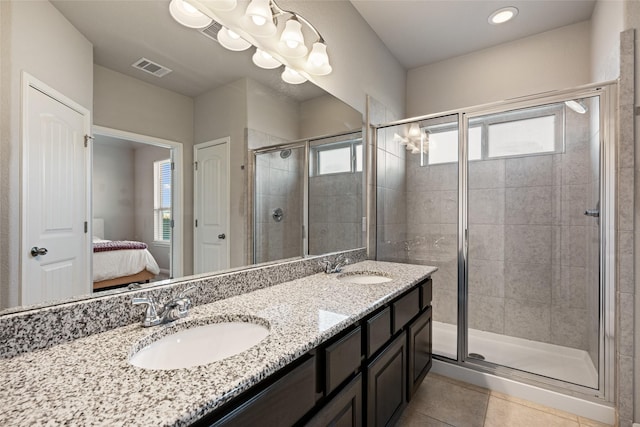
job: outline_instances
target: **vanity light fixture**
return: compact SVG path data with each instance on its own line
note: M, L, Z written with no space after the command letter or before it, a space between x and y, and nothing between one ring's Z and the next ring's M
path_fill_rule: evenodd
M274 69L280 67L282 64L270 54L260 49L256 49L256 51L252 57L254 64L258 66L265 69Z
M517 16L519 11L516 7L508 7L502 8L495 11L489 16L488 20L489 24L496 25L502 24L507 22L511 20Z
M303 83L307 81L306 77L305 77L295 70L285 65L285 69L281 76L284 81L291 84L299 84Z
M270 0L252 0L250 4L248 5L242 20L243 28L252 35L259 37L267 37L276 33L277 28L273 20L273 14L271 8Z
M220 44L227 49L234 51L243 51L251 47L251 43L248 42L241 38L238 34L231 30L223 26L218 33L217 39Z
M243 51L255 45L256 50L252 58L255 65L267 69L273 69L285 64L285 68L281 75L285 83L300 84L306 82L310 75L323 76L332 72L325 41L317 29L307 20L297 13L280 8L274 0L251 0L243 13L234 10L237 6L237 0L190 0L194 4L190 4L185 0L171 0L170 7L171 15L181 24L191 28L203 28L213 23L221 29L217 32L217 41L224 47L233 51ZM184 16L192 17L187 20Z
M171 0L169 7L170 14L176 21L185 26L191 28L204 28L211 24L213 20L186 1L184 0Z
M588 110L587 106L580 100L567 100L569 101L565 101L565 105L574 111L579 114L585 114Z
M282 33L278 45L278 49L281 54L287 57L296 58L304 57L308 53L308 49L304 43L304 38L302 32L302 26L298 20L294 17L286 22L285 28Z

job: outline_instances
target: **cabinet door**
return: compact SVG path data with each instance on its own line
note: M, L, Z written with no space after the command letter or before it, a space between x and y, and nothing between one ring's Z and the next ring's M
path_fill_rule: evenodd
M367 412L366 425L370 427L379 427L392 425L397 421L405 406L406 380L406 332L403 332L386 347L367 367Z
M360 427L363 425L362 420L363 415L362 410L362 374L359 374L304 426L309 427Z
M408 329L408 382L407 401L409 401L420 385L425 376L431 368L432 360L432 311L430 306L415 321L411 323Z

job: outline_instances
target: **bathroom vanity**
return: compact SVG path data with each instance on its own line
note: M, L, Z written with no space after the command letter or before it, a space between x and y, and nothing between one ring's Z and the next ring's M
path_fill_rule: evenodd
M121 327L47 348L0 360L0 378L4 384L0 397L4 406L0 414L0 425L66 424L87 425L214 425L219 426L246 425L385 425L396 420L431 366L431 275L436 269L432 267L370 261L346 266L344 273L331 274L319 273L195 307L187 317L170 324L145 328L138 324ZM213 323L228 321L260 323L269 328L268 336L246 351L205 365L173 370L144 369L131 365L130 358L145 345L175 332ZM375 284L376 276L389 279Z

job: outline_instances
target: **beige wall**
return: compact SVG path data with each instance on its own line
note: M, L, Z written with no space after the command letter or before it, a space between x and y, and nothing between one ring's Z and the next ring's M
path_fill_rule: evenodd
M475 52L415 69L409 70L407 80L407 115L411 117L461 108L557 89L569 88L589 83L590 79L590 23L586 21Z
M105 127L178 142L183 144L183 169L184 183L182 188L183 194L183 275L192 274L193 258L193 175L192 171L194 130L194 99L141 81L98 65L94 69L94 124Z
M20 251L20 161L21 145L20 134L21 100L21 72L26 72L90 110L93 102L93 59L92 46L49 2L17 2L1 1L0 5L2 20L0 27L0 36L2 51L1 95L2 102L0 154L0 188L2 196L0 221L0 240L2 244L0 256L0 307L18 304L20 259L18 255ZM50 34L57 34L54 39Z
M300 138L299 131L299 103L293 99L285 96L259 83L252 80L247 80L247 128L265 133L285 140L292 141ZM248 148L261 148L259 147L251 146Z
M620 56L619 41L620 41L619 34L624 28L623 17L624 1L598 1L595 6L591 21L591 40L590 52L591 60L590 67L591 81L598 82L610 80L618 78L620 70L619 63Z
M230 248L230 261L231 267L246 265L247 213L247 144L245 138L245 130L247 123L247 81L242 79L206 93L195 99L195 117L194 124L195 144L206 142L225 137L230 137L230 163L229 167L230 181L230 195L231 211L229 236Z
M300 138L309 138L327 135L332 135L354 130L360 130L363 125L363 114L333 96L327 94L301 103L300 107L299 120Z

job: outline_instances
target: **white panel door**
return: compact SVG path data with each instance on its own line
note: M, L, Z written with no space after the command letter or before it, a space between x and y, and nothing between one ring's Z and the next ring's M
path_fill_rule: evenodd
M25 107L23 117L23 158L24 162L22 210L23 214L22 265L22 304L27 305L89 293L91 289L90 283L90 240L84 229L88 217L87 188L87 149L84 145L84 137L88 131L89 115L87 110L75 109L59 101L60 95L56 93L56 99L27 84L24 96ZM41 253L33 252L37 248Z
M229 268L229 241L230 237L229 222L230 209L229 202L229 153L229 138L226 138L196 145L194 149L195 170L194 183L194 213L195 217L194 230L194 274L214 271Z

